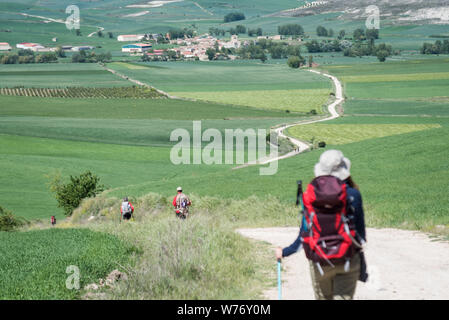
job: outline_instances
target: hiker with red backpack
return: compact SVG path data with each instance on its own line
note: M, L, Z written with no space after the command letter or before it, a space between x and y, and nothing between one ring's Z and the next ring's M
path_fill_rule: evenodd
M316 300L323 300L340 299L349 300L353 298L358 280L365 282L367 280L366 265L363 253L363 245L366 241L366 236L362 198L357 186L353 181L350 174L351 161L344 157L342 152L337 150L330 150L323 153L314 168L315 178L308 186L302 197L303 215L299 236L293 244L286 248L276 248L276 258L279 260L297 252L302 246L309 261L312 281ZM298 187L298 198L300 193Z
M132 217L134 210L134 208L130 202L129 203L128 197L125 197L122 202L120 211L121 213L121 220L130 220Z
M182 192L182 188L178 186L177 190L177 194L174 198L173 201L173 205L175 208L175 212L177 217L181 219L186 219L189 213L189 208L192 204L189 198Z

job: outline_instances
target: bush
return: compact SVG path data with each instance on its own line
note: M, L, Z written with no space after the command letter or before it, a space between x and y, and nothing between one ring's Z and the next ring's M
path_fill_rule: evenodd
M318 36L323 37L327 37L329 33L328 34L328 30L324 27L322 26L318 26L316 31Z
M236 12L235 12L227 14L224 18L224 22L226 23L236 21L245 20L246 18L244 14L242 13Z
M377 53L377 57L380 62L385 62L387 57L389 56L389 52L385 50L379 50Z
M304 30L302 26L298 24L285 24L287 25L278 26L278 33L281 35L290 35L295 36L304 35Z
M49 184L51 190L55 195L59 207L64 209L65 215L70 216L79 205L84 198L95 197L96 195L104 190L104 186L99 184L100 178L88 171L77 177L70 176L70 181L67 185L62 183L60 173L52 177Z
M301 58L297 56L292 56L288 59L287 63L289 67L294 68L299 68L301 66L301 62L302 62Z
M26 223L20 218L18 218L14 215L9 210L3 209L0 205L0 231L13 231Z

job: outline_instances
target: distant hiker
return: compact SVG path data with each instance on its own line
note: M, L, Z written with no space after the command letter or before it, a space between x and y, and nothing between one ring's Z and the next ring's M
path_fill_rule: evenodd
M191 206L191 202L189 198L182 192L182 188L178 186L177 190L177 194L174 198L173 201L173 205L175 208L175 212L178 218L185 219L186 219L189 213L189 207Z
M51 216L51 223L53 227L56 223L56 219L55 216Z
M129 203L128 197L125 197L121 205L121 211L120 209L121 215L121 220L130 220L133 214L134 210L134 208L130 202Z
M366 242L366 236L362 198L357 186L353 181L350 175L351 162L339 150L330 150L323 153L314 168L315 178L308 186L306 191L302 196L304 212L299 237L288 248L276 248L276 258L280 259L297 252L303 244L306 256L309 261L314 292L316 300L323 300L340 299L349 300L353 298L358 280L365 282L367 280L366 265L362 249L362 245Z

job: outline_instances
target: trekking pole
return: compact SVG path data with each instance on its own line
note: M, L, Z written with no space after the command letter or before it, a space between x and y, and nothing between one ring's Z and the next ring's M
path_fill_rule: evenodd
M297 183L297 190L296 203L296 207L300 207L300 210L298 214L299 221L301 221L301 214L304 214L304 206L302 197L303 193L302 180L298 180Z
M278 300L282 300L282 291L281 274L281 259L278 259L277 263L278 271Z
M297 183L298 186L297 189L296 206L299 206L300 202L300 198L303 192L302 184L302 180L298 180Z

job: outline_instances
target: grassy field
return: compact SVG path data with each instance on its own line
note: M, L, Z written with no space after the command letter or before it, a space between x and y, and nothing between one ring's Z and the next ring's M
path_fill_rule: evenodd
M447 86L445 77L441 77L437 80L426 80L427 74L445 73L448 68L447 58L436 58L423 60L367 64L354 66L330 66L325 69L343 79L348 101L344 104L345 112L348 116L325 123L292 128L288 131L300 139L309 140L313 138L328 142L328 148L335 147L342 150L353 162L353 176L361 186L369 224L380 226L391 226L427 230L432 230L435 225L449 225L447 210L448 205L447 198L441 193L449 191L447 159L449 155L447 148L448 124L448 91L443 89ZM396 81L382 82L382 76ZM422 80L417 74L423 74Z
M363 64L355 66L325 66L327 70L343 80L348 101L345 105L345 114L373 114L439 116L448 116L447 101L448 93L447 88L449 84L447 77L449 69L449 61L447 57L438 57L431 59L418 59L402 61L391 61L384 65L379 63Z
M385 137L430 129L441 128L440 124L356 124L315 124L303 126L297 126L288 131L289 133L306 141L324 141L328 144L333 145L339 145L362 141L375 138Z
M78 265L82 273L82 286L106 275L120 264L126 266L129 278L113 291L105 290L103 299L257 299L268 285L273 286L275 263L268 245L254 243L236 234L234 230L239 227L298 226L298 212L294 206L297 179L309 182L313 177L313 167L324 150L320 149L280 161L277 175L261 177L258 165L232 171L233 165L173 165L170 160L170 132L183 127L192 133L192 120L202 120L202 129L217 128L221 134L227 129L265 128L302 119L313 109L320 113L333 89L329 79L301 70L288 69L284 60L268 61L141 63L120 53L121 43L107 37L86 36L101 26L115 34L165 32L174 27L190 27L203 34L212 26L226 29L237 24L263 28L266 34L275 34L280 24L301 22L309 36L314 39L317 25L347 30L347 34L364 25L364 21L342 21L336 14L291 18L272 17L270 13L302 5L297 1L231 1L220 3L204 0L178 2L151 9L125 7L133 0L119 1L83 2L79 4L82 16L82 36L78 37L61 23L44 23L42 18L24 17L21 12L65 20L64 9L71 1L40 2L25 0L0 3L0 27L2 40L12 44L27 41L39 42L45 45L95 45L97 52L110 51L117 62L108 64L113 69L175 95L204 101L153 99L50 98L1 95L0 101L0 205L29 220L43 219L28 228L48 228L50 215L56 215L58 223L55 229L0 234L0 241L5 244L0 250L0 298L53 299L77 299L83 293L65 290L66 269L67 265ZM292 128L288 131L302 140L325 140L328 148L339 148L352 162L351 174L362 189L367 226L403 228L447 234L449 198L448 138L449 134L449 57L422 57L410 52L390 59L385 63L377 63L375 57L347 58L339 54L315 54L314 59L324 70L342 79L347 99L344 117L324 123ZM58 64L0 66L0 87L51 88L79 87L88 88L120 88L133 85L93 64ZM87 170L98 175L107 190L97 198L85 200L71 219L65 220L46 184L50 175L60 172L64 178ZM446 33L445 26L394 26L384 22L380 39L402 50L416 50L425 41L435 41L430 35ZM173 215L171 201L179 184L193 200L192 217L181 224ZM136 209L134 222L118 223L120 199L128 195ZM223 15L233 11L243 11L248 18L243 22L222 24ZM128 16L145 10L151 13L135 17Z
M274 283L274 262L267 244L256 243L240 236L234 231L234 227L256 223L267 225L268 221L286 224L296 220L295 210L279 203L273 202L267 205L254 196L245 200L223 199L208 197L191 197L195 205L194 214L186 221L178 221L167 204L171 202L171 197L165 197L155 194L148 194L141 197L135 197L131 199L135 207L135 222L118 224L117 213L112 206L120 199L107 197L86 200L75 213L69 225L80 225L98 231L111 233L140 249L142 253L135 261L129 281L123 282L114 292L107 292L108 299L251 299L260 299L263 288ZM86 225L86 218L93 215L93 219ZM272 214L278 211L284 211L284 215ZM254 210L241 210L251 205ZM257 254L257 259L253 259L253 254Z
M223 135L226 129L265 129L281 123L296 121L304 115L283 110L269 110L251 107L226 105L217 103L162 99L144 99L110 98L106 101L101 98L56 98L9 96L0 96L0 141L2 148L0 164L6 174L1 177L2 186L1 204L24 217L45 219L54 214L61 219L61 213L47 187L47 175L59 171L64 175L75 175L87 170L95 171L112 192L142 195L150 191L170 194L181 179L200 177L206 181L217 172L224 175L229 174L230 166L190 166L185 169L170 162L170 148L175 144L169 140L172 131L182 127L192 133L192 120L202 120L202 129L217 128ZM29 72L28 83L33 86L37 84L47 87L57 87L61 84L52 79L52 73L69 76L72 71L86 73L85 78L78 78L79 84L87 88L96 84L96 79L101 79L103 70L94 65L67 65L32 66ZM5 82L9 71L13 74L26 72L23 66L10 66L3 71ZM311 87L329 86L326 79L314 78ZM288 80L282 80L281 73L277 74L279 84ZM299 104L303 100L310 98L305 96L299 98ZM253 71L265 66L252 66ZM125 63L117 66L129 68ZM260 75L259 70L250 76ZM144 66L144 71L154 69Z
M322 113L322 107L327 101L332 88L330 82L326 81L321 77L303 70L292 70L284 64L262 64L258 62L244 61L238 62L207 62L148 63L140 65L148 67L146 68L136 69L116 63L109 64L108 66L131 77L155 86L175 96L199 99L214 102L277 110L286 110L300 112L307 112L314 110L318 113Z
M49 300L72 299L80 298L80 291L75 289L71 290L66 287L66 280L73 272L66 273L67 267L72 266L78 267L80 278L79 282L81 290L85 285L98 281L100 277L105 278L113 269L121 269L128 264L129 256L135 249L111 235L88 230L68 229L49 229L25 232L0 232L0 239L2 243L0 250L0 296L1 300L12 300L16 299L25 300Z

